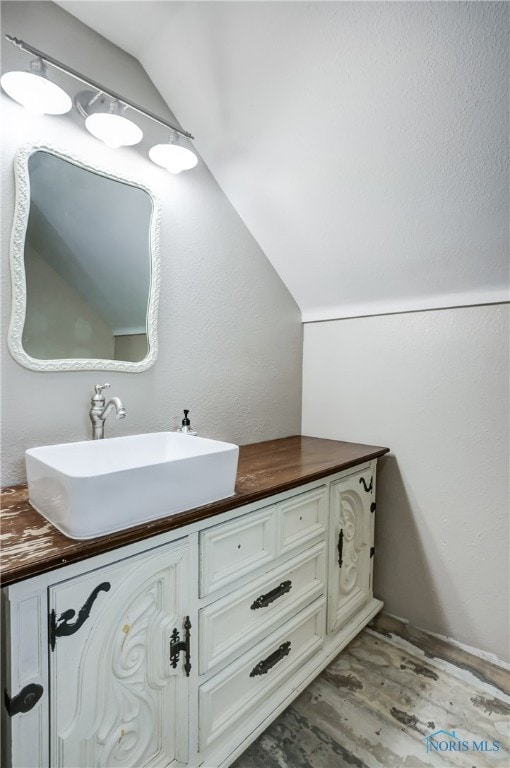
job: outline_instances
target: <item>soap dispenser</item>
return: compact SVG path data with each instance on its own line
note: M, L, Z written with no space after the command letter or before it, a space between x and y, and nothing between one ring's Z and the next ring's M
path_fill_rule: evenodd
M180 426L177 431L188 435L195 436L197 435L197 430L192 429L190 421L188 417L189 411L190 410L184 409L183 414L184 412L184 417Z

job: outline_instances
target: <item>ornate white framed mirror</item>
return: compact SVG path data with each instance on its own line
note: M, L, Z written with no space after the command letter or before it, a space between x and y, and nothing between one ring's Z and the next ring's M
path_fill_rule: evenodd
M157 319L160 283L159 233L160 205L149 190L138 182L99 168L47 145L26 144L18 150L15 160L16 199L10 256L12 283L12 307L8 343L11 354L23 366L36 371L104 370L141 372L153 365L157 357Z

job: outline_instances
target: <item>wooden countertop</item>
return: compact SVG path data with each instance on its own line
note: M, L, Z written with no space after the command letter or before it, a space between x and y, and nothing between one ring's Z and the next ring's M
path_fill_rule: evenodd
M388 448L307 437L295 436L240 447L235 495L217 502L94 539L76 540L68 538L36 512L29 503L26 484L3 489L1 493L0 532L1 557L0 564L0 584L4 586L125 545L154 536L250 503L381 456L388 452Z

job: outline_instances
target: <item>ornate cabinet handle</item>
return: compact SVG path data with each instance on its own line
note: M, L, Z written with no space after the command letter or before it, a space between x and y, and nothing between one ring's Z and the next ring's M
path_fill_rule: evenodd
M180 653L182 650L185 654L184 670L186 677L189 677L191 668L190 657L190 634L191 624L189 616L186 616L184 620L184 640L180 641L180 636L177 628L174 628L171 636L170 645L170 663L173 669L176 669Z
M253 677L266 674L271 668L290 653L291 647L291 642L286 640L278 649L265 659L261 661L254 667L250 673L250 677Z
M372 492L373 486L373 477L371 476L369 485L367 486L364 476L359 479L359 484L363 484L364 490L368 493Z
M278 586L266 594L262 595L255 600L250 607L252 611L264 607L266 607L277 599L290 591L292 587L292 583L291 580L286 580Z
M70 621L75 617L76 613L75 609L70 609L61 614L57 620L54 608L50 613L49 632L51 650L54 650L57 636L69 636L78 631L88 618L93 605L100 591L109 591L111 587L110 582L103 582L94 589L78 613L77 619L73 622Z
M4 692L4 701L7 712L10 717L20 713L25 713L31 710L39 700L43 693L43 688L40 684L31 683L26 686L14 697L10 698L5 689Z
M338 540L337 548L338 550L338 564L339 568L341 568L343 564L343 542L344 538L343 529L340 529Z

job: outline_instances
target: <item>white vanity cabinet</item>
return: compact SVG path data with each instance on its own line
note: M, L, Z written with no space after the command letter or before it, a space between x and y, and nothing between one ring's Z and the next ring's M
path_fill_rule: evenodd
M185 537L122 559L122 550L116 551L117 561L94 568L96 557L79 565L80 573L66 577L66 571L76 572L77 567L65 568L10 588L4 596L6 644L10 641L11 659L5 668L5 691L29 690L28 696L44 692L35 708L11 715L12 756L2 756L20 768L49 765L61 768L131 766L176 766L188 763L189 679L186 673L186 638L189 622L189 538Z
M61 768L76 766L169 766L186 764L188 759L188 709L189 677L182 673L183 663L177 658L171 660L172 635L185 643L188 621L188 540L184 539L53 585L49 588L50 626L49 682L50 692L50 763ZM75 614L66 619L69 609Z
M10 649L3 669L3 765L7 768L162 768L166 766L226 768L379 611L383 604L372 597L371 576L374 525L376 459L337 473L159 535L20 582L3 590L4 642Z

